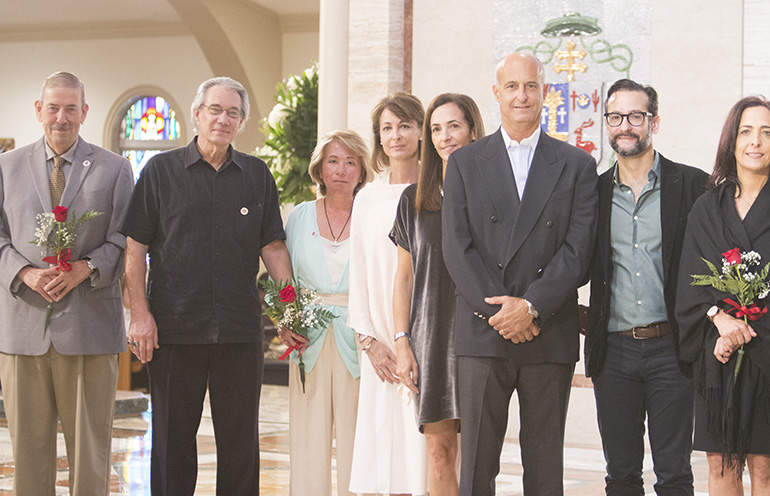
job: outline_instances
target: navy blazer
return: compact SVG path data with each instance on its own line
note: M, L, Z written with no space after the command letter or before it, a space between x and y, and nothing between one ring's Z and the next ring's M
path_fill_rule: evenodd
M673 162L660 155L661 220L664 297L666 309L676 351L679 357L678 326L674 316L676 290L680 256L689 212L694 202L706 189L708 174L697 168ZM610 311L610 286L613 271L611 242L610 237L614 166L599 177L599 220L596 247L590 268L591 292L585 343L586 377L595 376L600 373L606 360L608 327ZM680 361L683 371L687 373L687 367Z
M513 358L521 363L572 363L579 358L579 342L577 310L577 289L587 272L596 228L597 206L597 183L596 162L588 153L542 133L534 154L523 197L519 200L510 162L500 130L455 152L450 157L445 178L442 214L442 241L445 263L457 287L455 346L457 355ZM501 337L484 318L495 314L501 307L484 303L484 297L502 295L526 298L539 312L543 321L541 333L530 342L515 344Z

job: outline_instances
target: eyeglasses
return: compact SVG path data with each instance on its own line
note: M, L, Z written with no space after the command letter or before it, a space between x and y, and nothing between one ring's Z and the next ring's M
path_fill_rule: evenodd
M637 127L643 124L646 116L649 117L654 117L650 112L635 111L627 114L622 114L613 112L611 113L603 113L607 123L610 127L616 127L620 126L625 118L631 126Z
M238 119L242 117L242 113L240 109L234 108L230 108L226 110L218 105L211 105L201 104L201 107L205 107L210 115L215 117L221 115L224 111L230 119Z

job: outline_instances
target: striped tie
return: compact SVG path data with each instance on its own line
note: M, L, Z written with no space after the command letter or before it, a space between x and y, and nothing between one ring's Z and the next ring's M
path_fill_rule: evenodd
M63 168L65 161L61 156L55 156L53 168L50 178L50 185L52 204L54 207L59 205L65 186L65 180Z

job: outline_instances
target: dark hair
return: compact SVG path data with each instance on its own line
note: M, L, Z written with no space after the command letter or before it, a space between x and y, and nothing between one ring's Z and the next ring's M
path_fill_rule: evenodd
M380 117L386 108L403 121L412 121L416 122L419 128L423 126L424 109L419 99L413 95L403 92L396 92L381 100L374 108L371 115L372 119L373 140L371 164L376 174L380 172L390 165L389 159L385 153L381 143L380 126Z
M485 136L483 121L478 107L473 99L466 95L454 93L443 93L434 98L427 108L423 124L420 169L416 192L415 209L420 210L435 211L441 209L442 201L440 190L443 185L443 161L434 146L431 137L431 118L435 110L445 104L453 103L460 109L472 135L477 139Z
M741 187L737 175L737 166L735 156L736 143L741 119L745 110L752 107L764 107L770 110L770 102L762 95L746 97L740 100L733 106L728 115L721 133L714 167L708 182L708 189L711 190L723 182L735 185L739 194Z
M651 86L641 84L629 79L620 79L613 83L608 90L607 97L604 103L604 109L607 113L607 106L611 97L615 92L622 91L631 91L642 92L647 95L648 99L647 111L653 115L653 117L658 116L658 95L656 90Z

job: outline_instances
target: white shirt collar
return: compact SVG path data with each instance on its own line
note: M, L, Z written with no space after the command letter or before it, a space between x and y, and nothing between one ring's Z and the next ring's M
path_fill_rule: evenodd
M502 135L506 149L513 147L524 146L528 146L535 150L539 141L541 130L540 126L537 127L529 137L525 138L519 142L512 139L505 130L500 126L500 131Z

